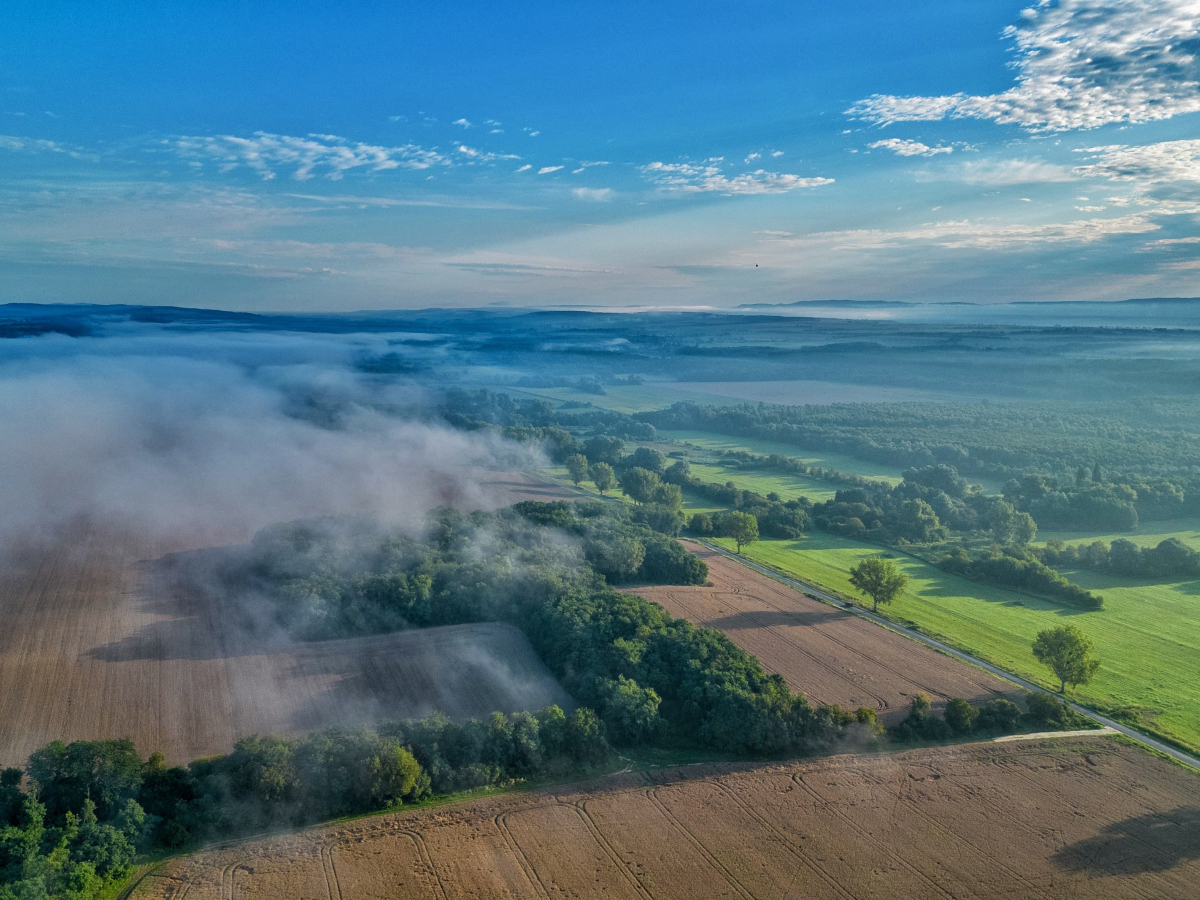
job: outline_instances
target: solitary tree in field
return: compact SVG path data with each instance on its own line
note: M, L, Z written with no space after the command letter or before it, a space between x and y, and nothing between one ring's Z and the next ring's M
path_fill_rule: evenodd
M850 570L850 583L873 600L873 611L877 612L879 603L890 604L905 588L908 578L893 562L880 556L866 558Z
M574 484L578 486L587 478L589 473L588 460L583 454L575 454L568 457L565 462L569 475Z
M1089 639L1074 625L1065 625L1040 631L1032 645L1032 651L1037 660L1051 669L1060 681L1060 693L1064 693L1067 685L1076 686L1089 683L1100 665L1099 661L1091 656L1092 645Z
M590 473L592 480L600 494L603 495L615 485L616 481L615 473L611 465L603 462L599 462L591 466Z
M722 531L724 535L734 539L737 546L737 551L740 555L742 547L759 539L759 530L757 518L752 514L733 510L722 517Z

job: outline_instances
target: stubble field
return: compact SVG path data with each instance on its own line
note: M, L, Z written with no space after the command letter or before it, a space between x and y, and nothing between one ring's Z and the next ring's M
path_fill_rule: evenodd
M131 895L139 900L231 900L246 897L284 897L311 900L472 897L771 898L1182 898L1192 896L1200 870L1200 778L1111 738L1088 738L1049 742L986 743L872 756L844 756L783 765L701 766L618 775L590 785L506 795L428 810L417 810L235 845L167 863L146 876Z
M143 754L161 750L174 764L230 750L236 739L254 733L302 733L334 725L355 725L420 716L439 709L457 719L494 712L572 703L517 629L499 624L460 626L336 641L302 642L292 641L262 608L197 587L196 574L217 551L167 545L152 538L91 527L0 567L0 765L22 765L30 752L50 741L131 737ZM494 477L496 505L562 495L522 476L509 474ZM194 544L244 541L249 535L197 536Z
M759 658L768 672L781 674L792 689L819 703L835 703L852 710L862 706L875 709L880 720L888 725L905 716L913 695L924 691L938 707L954 696L977 703L1003 696L1015 699L1020 692L1001 679L805 595L702 546L687 541L686 546L709 564L709 586L660 586L636 588L636 593L665 607L672 615L722 630L735 642Z

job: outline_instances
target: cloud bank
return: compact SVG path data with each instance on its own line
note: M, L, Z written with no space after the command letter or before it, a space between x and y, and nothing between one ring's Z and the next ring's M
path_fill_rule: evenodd
M833 183L835 179L820 177L803 177L793 174L769 172L761 169L731 177L725 175L715 159L698 164L654 162L641 167L642 174L662 190L674 192L703 193L715 192L728 195L745 194L767 194L784 193L795 189L815 187Z
M464 434L396 413L421 399L417 388L401 385L380 386L356 374L348 363L368 349L360 338L247 334L176 336L146 326L116 337L72 339L55 336L5 341L10 352L0 368L0 496L0 547L53 534L81 522L145 531L167 540L240 540L264 524L308 516L364 511L413 527L430 507L446 503L488 505L483 468L533 462L526 449L490 437Z
M1004 36L1013 42L1016 84L1005 92L989 95L900 96L877 94L856 103L845 112L851 117L882 125L908 121L930 121L951 118L975 118L1016 125L1032 132L1090 129L1114 122L1144 123L1200 110L1200 2L1189 0L1043 0L1022 13L1023 23L1005 29Z

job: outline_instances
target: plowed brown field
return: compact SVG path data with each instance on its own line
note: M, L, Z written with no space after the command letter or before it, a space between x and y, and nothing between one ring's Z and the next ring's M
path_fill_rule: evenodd
M905 716L913 694L926 692L938 707L954 696L977 703L1003 695L1015 700L1021 692L1001 679L801 593L702 546L688 542L686 546L709 565L709 586L656 586L631 589L666 608L672 615L722 630L739 645L759 658L767 671L782 675L792 689L819 703L836 703L851 710L863 706L876 709L880 720L889 724Z
M252 896L342 900L365 898L555 897L684 898L1190 898L1200 882L1200 778L1127 744L1100 737L1047 742L986 743L873 756L844 756L788 765L696 767L656 771L653 777L624 774L584 787L515 794L435 809L390 815L210 851L164 864L141 881L132 896L141 900L227 900Z
M195 587L194 579L180 575L204 567L207 552L97 529L81 531L69 540L0 566L0 765L22 764L29 752L50 741L130 736L144 754L160 749L175 763L230 750L235 740L250 733L299 733L327 726L420 716L438 708L453 717L482 716L494 711L572 704L517 629L495 624L435 629L349 640L297 644L274 628L247 629L245 608ZM551 499L564 495L521 474L487 475L482 488L499 506L525 499ZM193 546L245 541L250 535L198 535Z

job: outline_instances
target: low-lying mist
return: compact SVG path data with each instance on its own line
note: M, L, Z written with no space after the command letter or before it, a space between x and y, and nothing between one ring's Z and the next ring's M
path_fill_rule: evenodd
M352 512L374 514L391 523L418 527L427 509L440 504L487 505L489 499L479 473L490 468L513 468L535 462L529 450L488 435L469 435L440 426L428 415L431 405L420 386L356 372L354 361L387 345L381 336L218 333L190 333L136 325L105 337L68 338L58 335L5 341L0 375L0 546L53 536L78 522L133 530L181 547L201 541L243 540L265 524L302 517Z

